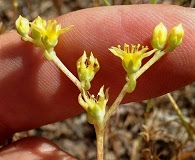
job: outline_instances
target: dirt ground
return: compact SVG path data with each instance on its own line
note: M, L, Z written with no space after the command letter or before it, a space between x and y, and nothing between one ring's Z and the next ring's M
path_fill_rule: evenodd
M192 84L172 93L171 94L178 105L189 127L191 135L189 134L177 115L166 95L153 99L137 103L137 102L123 105L117 109L106 129L106 136L105 141L106 145L105 150L106 160L171 160L191 160L195 159L195 142L193 138L195 131L195 83ZM80 160L92 160L96 159L96 139L93 127L86 120L85 112L84 113L76 117L52 124L47 125L27 132L29 136L41 136L51 140L65 150ZM39 15L47 19L48 19L77 10L95 6L98 5L104 5L103 1L81 0L28 0L0 0L0 33L2 34L14 28L14 22L18 15L21 14L32 20ZM187 7L195 7L195 0L158 0L156 3L181 5ZM131 5L141 3L150 3L146 0L134 0L130 1L126 0L111 0L112 4L126 4ZM26 132L16 133L16 137L21 138L26 136Z

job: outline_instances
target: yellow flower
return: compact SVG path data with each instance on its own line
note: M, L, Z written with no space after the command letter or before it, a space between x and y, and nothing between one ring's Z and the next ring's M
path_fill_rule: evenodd
M79 94L78 99L79 104L87 111L87 119L89 123L94 124L101 124L103 121L105 113L106 105L108 101L109 96L108 95L108 90L107 88L104 94L104 86L102 86L99 91L97 96L95 99L95 96L90 94L88 91L83 90L83 92Z
M144 45L140 50L140 44L136 45L138 46L132 45L130 50L129 45L125 43L124 46L124 50L121 49L120 46L116 47L112 47L109 49L114 55L120 57L122 61L122 65L125 70L126 71L128 75L130 75L138 71L140 68L142 64L142 60L147 57L153 54L158 49L154 49L148 52L146 52L148 49L148 47L144 47Z
M44 34L45 37L46 33L45 28L46 28L47 22L44 20L39 16L31 23L31 28L32 26L31 31L31 35L33 39L38 40L39 38L39 41Z
M82 56L78 59L77 64L77 68L78 76L81 82L82 88L84 88L84 90L89 90L91 86L90 82L92 81L95 75L98 71L100 67L99 63L97 59L97 58L94 57L92 51L90 57L87 57L86 52L84 52Z
M162 22L154 28L153 35L151 40L151 44L153 48L158 48L156 49L162 50L165 46L167 42L168 36L167 37L168 33L167 28L164 26Z
M26 18L21 17L23 16L18 16L20 17L16 20L16 25L17 31L22 37L23 40L28 41L39 47L43 48L45 57L49 60L52 60L54 55L55 55L54 47L57 45L59 36L64 33L71 29L74 26L72 25L71 25L65 28L61 28L61 25L56 23L58 22L55 20L51 21L51 20L46 21L42 19L42 18L38 16L33 22L29 22Z
M184 34L184 30L182 26L182 24L180 24L172 28L168 39L169 48L173 49L172 50L174 49L182 43L182 41Z
M72 28L74 26L72 25L65 28L61 29L61 25L56 23L58 22L56 20L50 21L52 20L48 20L47 22L40 17L38 16L31 24L30 22L32 29L32 38L38 39L41 38L41 40L45 48L53 48L57 45L58 41L58 37L62 34L66 32Z
M30 26L29 28L29 23L28 19L25 18L20 15L18 19L17 19L15 23L17 31L22 37L24 37L28 36L29 32L29 30Z

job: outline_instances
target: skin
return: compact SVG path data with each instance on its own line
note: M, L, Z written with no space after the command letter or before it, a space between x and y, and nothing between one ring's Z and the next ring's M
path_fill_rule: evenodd
M74 28L60 37L59 42L55 49L59 57L66 66L76 75L76 69L75 65L77 60L82 54L84 50L89 54L92 51L99 60L101 67L94 80L90 92L96 94L102 85L110 88L109 93L110 97L109 104L111 104L117 96L125 82L125 73L121 65L121 60L111 54L108 50L111 46L123 45L125 43L141 44L150 46L149 42L153 29L159 22L163 22L169 31L170 29L181 22L185 30L185 36L182 45L177 48L172 52L164 56L160 61L156 63L143 75L138 79L138 83L136 89L131 95L127 95L123 102L138 101L155 97L180 88L195 81L195 56L194 51L195 43L195 34L194 30L195 18L195 10L176 6L158 5L133 5L131 6L123 6L103 7L81 10L56 18L63 28L74 23ZM1 108L0 113L0 141L2 142L16 132L27 130L75 116L84 110L78 105L77 99L79 91L72 83L52 62L45 60L41 50L37 49L30 43L21 41L19 35L14 31L0 36L0 104ZM36 150L41 144L47 144L57 152L62 152L59 148L47 140L33 137L20 140L0 150L0 156L2 160L15 159L30 159L39 154ZM43 158L48 159L54 155L46 154ZM16 152L8 152L13 149ZM67 157L64 152L64 157Z

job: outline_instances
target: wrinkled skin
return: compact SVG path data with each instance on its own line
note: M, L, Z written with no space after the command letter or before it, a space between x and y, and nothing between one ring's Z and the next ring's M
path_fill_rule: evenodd
M100 87L104 84L106 88L110 87L109 93L110 97L109 103L111 104L116 97L125 82L125 73L118 58L113 56L107 49L112 46L122 45L125 43L141 44L150 46L149 41L154 27L161 22L169 29L181 22L185 30L185 36L182 45L177 48L171 53L166 55L143 75L139 78L137 88L131 95L127 95L123 102L138 101L158 96L177 89L191 83L195 80L195 55L194 51L195 45L195 34L194 30L195 18L195 10L176 6L158 5L133 5L131 6L119 6L92 8L74 12L58 17L57 20L64 27L73 24L74 28L67 33L61 36L58 44L55 49L63 63L76 75L76 61L82 54L85 49L88 54L92 51L98 59L100 63L100 70L97 74L92 84L92 92L96 94ZM75 116L84 110L78 104L77 98L79 91L52 62L46 61L41 52L41 50L37 49L30 43L21 41L20 37L15 31L0 36L0 139L1 143L16 132L27 130ZM3 160L29 160L33 159L37 156L41 159L52 159L59 160L70 156L62 151L56 146L47 140L40 138L32 137L20 140L0 150L0 159Z

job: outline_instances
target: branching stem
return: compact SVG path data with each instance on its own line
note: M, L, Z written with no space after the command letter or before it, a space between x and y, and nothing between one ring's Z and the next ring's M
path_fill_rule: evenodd
M106 6L111 6L109 2L107 1L109 0L103 0Z
M110 118L116 109L119 105L123 99L127 92L126 91L127 86L128 88L127 84L127 82L122 89L118 96L115 100L111 107L109 109L104 118L104 124L105 126L107 122Z
M158 50L154 55L146 64L141 67L139 71L136 72L136 79L139 77L149 68L157 61L167 52Z
M60 60L55 54L53 57L52 55L52 58L53 62L57 65L68 78L75 84L80 91L82 91L82 88L80 82L67 68Z

